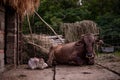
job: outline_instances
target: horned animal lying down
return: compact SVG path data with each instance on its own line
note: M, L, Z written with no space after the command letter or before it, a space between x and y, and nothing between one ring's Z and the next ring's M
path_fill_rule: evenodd
M52 46L50 49L49 53L49 57L47 63L50 67L51 65L52 67L53 61L56 61L56 63L63 64L72 64L79 65L88 64L93 65L95 62L94 57L95 59L95 55L94 44L97 43L96 41L100 42L98 41L100 40L97 40L94 34L88 33L90 34L86 34L82 35L80 40L79 41L66 44L62 44L57 46Z

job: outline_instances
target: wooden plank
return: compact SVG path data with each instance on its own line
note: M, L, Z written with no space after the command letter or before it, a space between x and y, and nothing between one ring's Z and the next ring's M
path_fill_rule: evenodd
M0 73L4 71L4 53L3 55L4 51L2 50L0 50Z
M0 73L4 71L4 34L5 22L4 23L5 19L5 14L3 6L0 5Z

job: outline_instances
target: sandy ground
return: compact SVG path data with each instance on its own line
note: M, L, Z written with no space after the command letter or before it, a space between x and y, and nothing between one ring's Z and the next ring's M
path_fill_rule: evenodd
M90 66L77 66L61 65L57 65L55 69L55 73L53 69L54 68L49 68L42 70L32 70L28 69L28 66L26 65L22 65L17 68L18 69L13 69L0 74L0 80L120 80L120 76L119 76L116 74L101 67L95 64L96 65ZM96 62L101 64L119 73L120 73L120 58L110 54L104 54L106 55L101 54L103 55L98 56L96 60Z

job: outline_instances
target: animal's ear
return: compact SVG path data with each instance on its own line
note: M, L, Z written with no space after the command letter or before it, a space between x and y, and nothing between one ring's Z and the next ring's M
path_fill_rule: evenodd
M82 34L81 37L82 38L86 35Z
M98 33L92 35L96 36L100 36L100 34Z
M100 36L95 36L95 44L99 45L103 45L104 43L104 42L101 38Z
M84 36L86 35L82 34L81 36L81 40L80 38L81 42L84 42Z
M104 44L103 40L96 40L96 44L99 45L103 45Z
M80 46L81 45L81 41L77 41L75 44L76 46Z
M84 43L84 35L81 35L81 39L74 44L77 46L81 45L81 43Z

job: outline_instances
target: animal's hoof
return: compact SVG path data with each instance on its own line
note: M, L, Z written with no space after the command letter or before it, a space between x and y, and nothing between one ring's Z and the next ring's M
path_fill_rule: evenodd
M94 65L94 62L89 62L88 65Z
M52 67L52 64L48 63L48 65L47 63L48 67Z
M48 67L53 66L50 64L48 64Z

